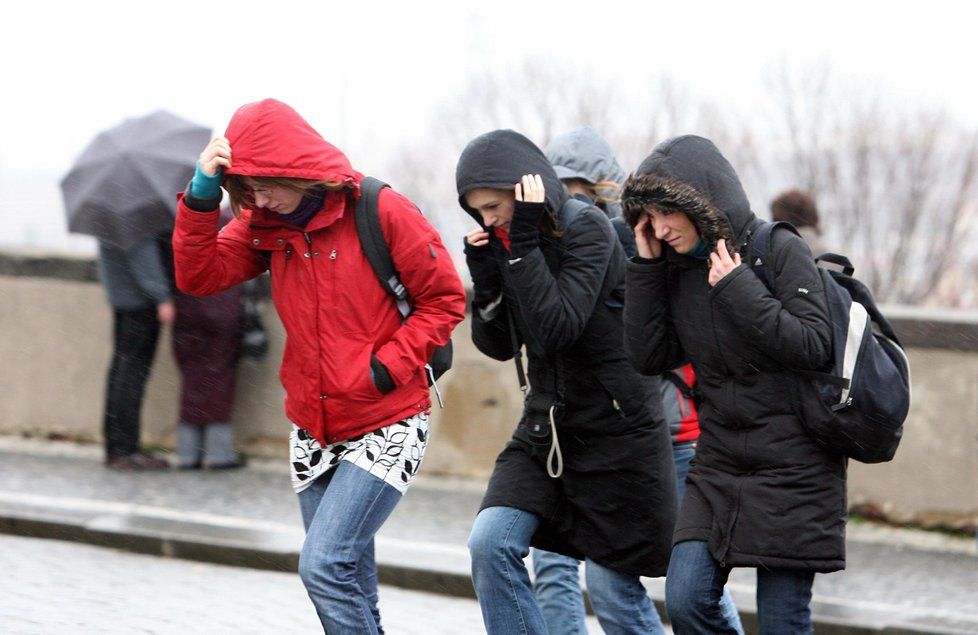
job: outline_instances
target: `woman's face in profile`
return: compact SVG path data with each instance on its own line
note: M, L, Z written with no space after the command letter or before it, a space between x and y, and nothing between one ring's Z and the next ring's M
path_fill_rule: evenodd
M466 193L465 197L467 205L478 213L482 219L483 225L487 228L493 227L508 232L515 208L515 194L513 190L508 190L485 188L477 188Z
M666 243L678 253L686 254L694 249L700 237L697 228L687 215L681 212L675 212L666 214L655 208L647 210L656 238Z

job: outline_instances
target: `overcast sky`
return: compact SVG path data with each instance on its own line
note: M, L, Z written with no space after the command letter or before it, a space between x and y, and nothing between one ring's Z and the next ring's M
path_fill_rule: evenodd
M893 100L915 100L940 105L970 125L978 125L978 82L976 78L975 13L967 3L936 1L911 3L835 1L807 2L517 2L506 0L466 3L356 1L345 4L286 0L211 2L180 0L149 2L31 2L5 6L0 24L0 87L0 213L6 221L24 210L24 179L52 183L51 176L63 173L95 134L125 118L163 108L221 131L238 105L270 96L290 103L330 140L349 151L356 164L366 151L380 153L407 140L417 144L434 108L449 99L473 70L506 68L526 57L546 57L568 65L586 65L621 80L623 100L628 98L628 79L638 71L667 72L704 98L742 108L763 97L759 79L765 68L783 61L796 66L826 62L853 78L882 83Z

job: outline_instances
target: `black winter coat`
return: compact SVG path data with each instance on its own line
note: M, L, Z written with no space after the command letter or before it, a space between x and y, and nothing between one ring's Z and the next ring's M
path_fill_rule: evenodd
M714 558L724 565L799 569L826 572L845 568L846 459L827 452L808 435L797 413L797 380L788 369L823 369L829 359L831 334L826 299L812 255L803 241L791 232L778 230L773 233L773 295L745 262L710 288L707 261L681 255L666 245L664 257L654 260L635 258L628 263L625 320L625 348L636 367L645 373L659 373L691 360L695 368L702 402L699 410L701 433L673 541L705 540ZM688 215L712 251L720 238L742 247L762 222L754 216L735 172L710 141L686 135L661 144L625 185L626 216L632 224L647 205Z
M625 257L606 215L592 205L579 212L566 227L556 227L560 236L540 235L539 246L518 260L494 236L487 248L466 247L476 296L473 308L473 341L484 354L501 361L514 358L511 316L518 345L526 347L530 389L520 424L497 460L482 507L509 506L529 512L541 519L541 526L533 538L533 546L579 558L587 557L618 572L661 577L667 570L676 510L676 486L669 431L662 415L656 382L639 374L629 363L622 346L622 309ZM458 163L457 180L461 205L478 221L482 219L466 206L464 195L475 188L511 189L523 174L542 174L546 191L546 211L553 220L569 197L543 153L526 138L512 131L498 131L476 138L465 150ZM554 480L545 468L550 444L537 442L526 430L533 418L546 420L549 403L564 403L556 429L564 463L563 474ZM488 312L485 298L497 298L499 302Z

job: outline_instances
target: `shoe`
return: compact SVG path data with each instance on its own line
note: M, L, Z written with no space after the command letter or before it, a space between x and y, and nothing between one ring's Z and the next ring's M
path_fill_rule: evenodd
M228 470L239 469L245 467L247 462L244 456L239 454L235 458L233 461L224 463L204 463L203 467L208 470Z
M111 457L106 461L106 465L111 469L122 471L156 471L168 469L169 465L164 459L158 458L144 452L138 451L131 454Z

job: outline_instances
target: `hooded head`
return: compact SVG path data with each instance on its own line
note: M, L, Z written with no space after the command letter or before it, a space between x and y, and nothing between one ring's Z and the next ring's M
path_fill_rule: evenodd
M567 196L564 188L547 157L534 143L524 136L512 130L496 130L479 136L472 140L461 153L456 169L456 185L461 207L484 227L482 217L466 202L466 194L477 189L487 188L511 192L524 174L540 174L545 190L545 206L550 218L555 218Z
M552 164L558 177L562 180L575 180L582 181L592 187L592 198L603 205L609 217L621 216L620 207L617 202L621 186L625 179L625 173L615 158L612 148L598 132L590 127L580 127L560 135L553 139L546 149L546 155Z
M241 106L233 115L225 133L232 149L232 166L225 171L225 184L232 198L232 207L239 207L248 188L242 186L242 177L277 179L278 185L306 193L316 188L357 190L362 176L352 168L346 156L322 137L293 109L284 103L271 98Z
M682 212L691 220L709 250L713 252L719 239L724 239L731 250L735 247L734 242L755 219L744 190L733 168L711 141L693 134L674 138L659 144L625 183L622 201L626 221L633 228L643 213L653 207L666 214Z

